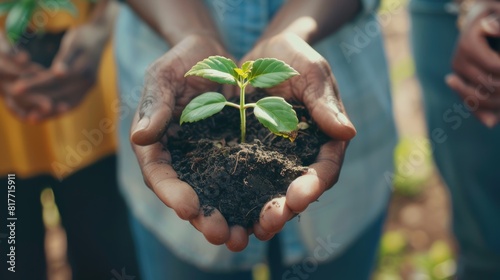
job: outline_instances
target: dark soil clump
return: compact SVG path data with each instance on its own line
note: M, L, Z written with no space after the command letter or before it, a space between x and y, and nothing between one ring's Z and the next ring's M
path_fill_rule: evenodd
M253 223L259 219L260 212L265 203L276 197L284 196L290 183L305 172L307 166L314 162L320 148L328 139L311 121L306 109L302 106L294 106L300 121L308 123L309 128L299 131L298 136L294 142L273 134L259 123L253 115L251 110L247 110L247 136L246 143L240 145L240 126L239 111L234 108L227 107L221 112L210 118L194 123L184 124L175 137L170 137L168 147L172 155L173 166L178 174L180 179L190 184L198 194L201 206L204 210L205 215L210 215L216 207L226 219L229 225L240 225L247 228L252 227ZM250 102L254 102L265 95L259 93L246 96Z
M19 39L18 46L29 53L31 61L35 62L41 65L46 68L50 67L54 58L59 50L62 39L66 32L54 33L33 33L27 32Z

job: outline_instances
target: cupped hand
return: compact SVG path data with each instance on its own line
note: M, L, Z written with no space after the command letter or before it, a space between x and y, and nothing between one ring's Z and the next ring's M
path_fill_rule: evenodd
M99 24L92 22L68 31L63 38L60 49L49 69L44 69L39 66L37 72L32 75L21 77L10 84L5 93L10 97L13 110L19 116L33 122L37 122L63 113L79 105L94 84L96 79L101 55L108 38L109 32Z
M195 228L201 232L210 243L219 245L226 244L231 250L238 251L246 247L248 240L248 234L245 228L237 226L230 228L221 213L217 210L206 218L200 207L198 197L192 187L179 179L177 174L171 166L171 155L165 148L168 137L166 128L170 122L179 117L183 109L194 97L205 92L216 90L220 85L198 77L183 77L187 72L198 62L212 55L228 56L224 49L214 38L198 35L191 35L180 42L150 66L146 73L144 90L131 127L131 137L132 147L137 157L146 184L158 197L165 205L173 209L181 219L188 220Z
M500 39L500 7L500 3L492 1L487 2L479 2L475 4L464 20L462 27L462 31L459 38L453 58L453 67L454 73L450 74L446 77L446 82L453 90L457 92L467 106L482 123L489 127L493 127L500 122L500 61L499 50L492 49L488 43L488 37Z
M268 94L281 96L289 100L294 100L304 104L313 119L322 131L332 139L322 146L315 163L310 166L307 173L293 181L290 185L285 196L269 202L262 209L259 222L254 225L253 232L260 240L268 240L283 228L287 221L306 209L308 205L314 202L327 190L335 184L338 179L344 156L349 140L355 136L356 131L346 114L342 103L334 76L328 62L307 43L297 36L292 34L281 34L261 41L256 46L242 61L253 60L260 58L271 57L283 60L299 72L299 76L294 77L279 85L266 90Z
M23 51L15 49L8 41L4 33L5 32L0 32L0 94L4 99L8 109L17 115L22 115L24 112L17 107L12 95L10 93L14 83L20 79L30 77L42 70L40 66L30 61L29 54ZM35 106L37 104L30 104L31 106Z

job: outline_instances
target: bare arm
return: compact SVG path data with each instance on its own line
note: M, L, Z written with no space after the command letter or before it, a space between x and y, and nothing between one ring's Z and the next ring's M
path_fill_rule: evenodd
M127 0L128 4L134 9L136 13L167 41L171 46L175 45L190 35L203 35L218 39L220 38L214 23L206 7L202 1L196 0Z
M317 0L313 1L295 0L289 0L280 10L274 18L261 39L269 38L283 32L289 32L296 35L311 45L338 30L342 25L350 20L360 11L361 5L360 0Z

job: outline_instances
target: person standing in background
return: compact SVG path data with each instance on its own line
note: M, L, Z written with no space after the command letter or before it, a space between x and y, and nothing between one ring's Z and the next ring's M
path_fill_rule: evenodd
M450 192L453 218L452 227L459 247L457 279L500 279L500 204L500 57L497 50L493 49L488 42L491 38L500 37L500 1L461 1L461 7L448 0L412 0L410 4L412 31L411 37L417 72L423 92L428 130L433 149L434 160Z
M52 186L68 240L68 256L72 269L73 279L112 279L116 275L138 275L125 204L117 189L115 150L115 112L112 105L116 100L115 73L110 38L118 8L114 1L100 1L92 5L89 1L73 1L79 12L64 36L59 50L50 68L46 69L30 61L28 53L13 48L7 41L4 34L0 34L0 178L1 190L0 209L3 225L7 213L7 184L8 174L15 174L15 239L15 272L8 271L7 250L11 245L1 238L0 279L46 279L47 275L44 242L45 229L43 224L40 197L42 189ZM8 230L2 225L1 234Z

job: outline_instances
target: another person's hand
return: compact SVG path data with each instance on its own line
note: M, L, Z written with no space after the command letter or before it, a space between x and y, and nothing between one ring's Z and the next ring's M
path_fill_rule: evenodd
M229 227L225 219L217 209L212 215L205 217L200 207L198 197L192 187L178 178L177 174L171 165L171 155L165 148L168 136L166 128L171 121L179 118L183 109L194 97L207 91L214 91L220 86L200 77L184 77L185 73L189 71L194 64L212 55L228 56L222 46L212 37L200 35L191 35L182 40L150 66L146 73L144 90L131 127L131 137L132 147L137 157L146 184L158 197L165 205L173 209L181 219L188 220L195 228L201 232L210 243L219 245L226 243L230 249L236 250L245 248L248 241L248 233L243 227ZM233 244L239 244L236 249Z
M356 130L345 113L334 76L327 61L308 44L296 35L284 33L261 41L256 46L242 61L251 60L267 57L273 57L284 61L298 71L300 75L288 80L280 85L266 90L268 94L281 96L289 100L293 100L303 103L321 130L332 139L322 146L315 163L310 166L308 172L291 183L285 197L274 199L280 203L270 202L263 207L259 223L254 225L253 232L260 240L268 240L283 228L286 222L304 210L327 190L335 184L338 179L348 141L355 136Z
M23 51L16 50L8 41L4 33L0 31L0 95L4 98L7 108L15 114L18 115L22 115L23 111L16 104L11 94L8 94L14 83L19 79L29 77L34 75L41 70L40 66L30 61L29 54ZM26 104L26 106L37 106L37 104Z
M102 53L111 33L117 6L110 4L106 7L101 7L100 13L87 23L73 29L68 30L63 39L59 50L50 68L44 70L40 65L35 73L18 78L5 89L5 94L8 98L10 107L18 116L32 122L37 122L63 113L79 105L94 84L96 79Z
M462 26L462 30L453 59L453 69L455 73L451 74L446 77L447 84L460 95L464 102L483 124L489 127L493 127L500 122L500 59L499 50L493 50L488 43L487 37L500 37L500 3L492 1L487 1L475 4L464 19Z

